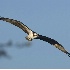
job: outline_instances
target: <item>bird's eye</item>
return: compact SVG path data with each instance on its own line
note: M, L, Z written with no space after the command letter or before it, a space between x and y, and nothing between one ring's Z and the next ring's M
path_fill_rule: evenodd
M37 36L36 32L35 34L34 32L34 36Z
M34 33L34 36L38 34Z

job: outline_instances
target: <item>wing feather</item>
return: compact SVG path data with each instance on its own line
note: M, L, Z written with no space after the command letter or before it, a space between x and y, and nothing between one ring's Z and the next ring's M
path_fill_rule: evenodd
M68 54L69 58L70 57L70 53L66 51L64 47L55 40L45 36L40 35L35 39L39 39L47 42L51 44L52 45L53 45L60 50L65 53Z
M16 20L7 18L1 17L0 16L0 20L2 20L10 23L22 29L25 33L29 34L29 33L31 30L25 25L21 22Z

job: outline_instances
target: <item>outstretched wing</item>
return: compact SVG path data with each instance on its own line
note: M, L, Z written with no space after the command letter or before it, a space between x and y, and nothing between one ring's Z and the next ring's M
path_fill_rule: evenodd
M68 54L69 58L70 57L70 53L66 51L64 47L56 41L55 40L45 36L40 35L36 38L34 39L39 39L47 42L51 44L52 45L53 45L60 50L65 53Z
M2 20L10 23L22 29L25 33L29 34L29 33L31 30L25 25L21 22L16 20L7 18L1 17L0 16L0 20Z

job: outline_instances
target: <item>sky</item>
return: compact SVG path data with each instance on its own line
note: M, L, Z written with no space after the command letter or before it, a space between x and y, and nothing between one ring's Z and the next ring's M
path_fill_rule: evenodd
M36 32L44 36L46 36L54 39L64 46L65 49L69 52L70 52L70 0L0 0L0 16L8 18L11 18L22 22L26 25L31 29ZM49 69L66 69L70 68L70 59L67 55L48 43L43 41L38 40L34 40L31 42L29 42L24 38L28 35L22 31L22 30L17 27L16 27L13 25L3 21L0 21L0 44L4 44L5 45L1 46L1 49L6 50L4 51L8 53L6 54L10 56L10 58L2 57L0 57L0 68L15 68L32 69L32 68L39 69L39 68L42 69L44 68ZM12 41L13 45L8 47L7 48L7 43L10 41ZM23 43L23 46L19 46L17 45L22 45ZM30 45L25 45L28 44Z

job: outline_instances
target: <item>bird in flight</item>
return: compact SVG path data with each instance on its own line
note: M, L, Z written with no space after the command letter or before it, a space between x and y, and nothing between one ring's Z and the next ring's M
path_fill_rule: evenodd
M49 43L57 48L63 52L67 54L68 54L69 58L70 57L70 53L66 50L65 49L62 45L55 40L51 38L44 36L41 35L35 32L26 26L26 25L19 21L13 19L1 17L0 15L0 20L8 22L18 27L24 31L24 32L28 34L29 35L25 37L28 41L32 41L34 39L39 39Z

